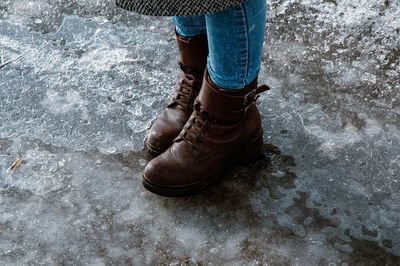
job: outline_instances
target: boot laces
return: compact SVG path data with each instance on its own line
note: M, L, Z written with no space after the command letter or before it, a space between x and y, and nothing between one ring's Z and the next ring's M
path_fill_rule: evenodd
M180 63L180 67L183 72L180 81L177 86L176 93L173 97L173 101L185 108L192 107L187 105L190 103L190 99L192 94L192 91L197 88L195 88L197 81L196 77L196 73L191 69L187 67Z
M195 150L196 148L195 143L198 138L199 135L206 136L207 136L206 127L208 121L206 115L198 112L194 111L186 124L180 134L180 137L184 140L192 144Z

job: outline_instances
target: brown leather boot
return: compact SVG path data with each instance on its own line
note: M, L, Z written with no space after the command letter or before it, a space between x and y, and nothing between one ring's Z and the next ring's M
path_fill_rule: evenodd
M144 171L143 180L144 187L154 193L165 196L180 196L191 195L202 190L223 175L226 169L237 163L248 163L258 158L262 154L263 140L263 132L260 115L255 103L258 94L269 89L265 84L257 88L257 80L242 90L223 90L212 83L206 72L200 93L194 104L194 111L179 135L174 141L173 145L158 157L148 163Z
M191 38L183 38L176 34L177 41L180 54L180 66L182 74L174 94L171 99L170 102L153 124L148 133L146 142L150 155L157 156L171 146L174 138L178 136L179 133L187 121L193 111L193 105L194 101L197 96L202 84L202 79L207 61L208 50L207 35L198 36Z

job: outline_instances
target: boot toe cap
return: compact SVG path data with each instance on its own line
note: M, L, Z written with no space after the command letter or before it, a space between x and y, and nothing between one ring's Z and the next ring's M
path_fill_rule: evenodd
M167 156L168 150L167 151L151 161L147 164L144 170L143 176L144 180L156 186L163 187L167 187L171 188L176 187L185 186L188 179L186 176L187 172L187 168L186 170L181 167L179 162Z
M165 151L168 147L172 145L172 140L176 137L177 133L175 131L177 130L165 130L167 129L161 130L156 126L152 128L151 128L149 132L148 133L146 142L149 149L153 151L154 152L161 153Z
M167 139L167 136L161 132L156 130L152 130L148 133L146 142L148 147L153 150L155 150L159 152L163 152L168 146L166 139Z
M165 180L167 176L168 178L168 174L165 168L162 163L158 162L157 158L149 162L146 166L144 170L143 177L146 181L154 185L161 186L165 185Z
M169 112L164 111L162 115L157 119L149 130L148 133L146 142L149 149L159 154L165 151L172 145L173 141L178 135L187 120L186 116L184 119L177 119L183 115L174 111L173 113L170 109ZM169 114L171 113L176 115Z

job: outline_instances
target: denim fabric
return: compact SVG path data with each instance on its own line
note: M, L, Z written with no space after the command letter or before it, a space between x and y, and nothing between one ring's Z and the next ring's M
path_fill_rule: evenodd
M184 37L191 37L207 33L209 46L209 53L207 66L212 81L218 86L225 89L240 89L250 84L258 76L260 69L263 43L265 34L266 14L266 4L265 0L248 0L248 1L233 8L220 12L198 16L180 17L174 17L173 19L176 25L177 33Z
M201 15L197 16L177 16L173 17L173 20L176 26L176 31L180 36L185 37L193 37L199 35L203 35L207 34L206 25L205 15Z

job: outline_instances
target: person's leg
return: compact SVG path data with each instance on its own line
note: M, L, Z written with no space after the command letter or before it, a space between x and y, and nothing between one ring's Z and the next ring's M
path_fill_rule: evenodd
M193 103L199 92L202 85L203 76L207 63L208 47L205 22L204 16L193 16L191 17L175 17L174 19L176 26L176 37L179 54L179 64L182 71L181 79L180 79L170 102L161 114L153 124L149 130L146 142L150 154L156 156L163 152L172 145L173 140L177 137L181 130L193 111Z
M258 75L260 68L262 53L262 48L265 34L266 16L266 0L248 0L248 1L234 8L221 12L206 15L206 22L209 46L208 71L212 81L219 87L227 89L237 89L242 88L250 84Z

